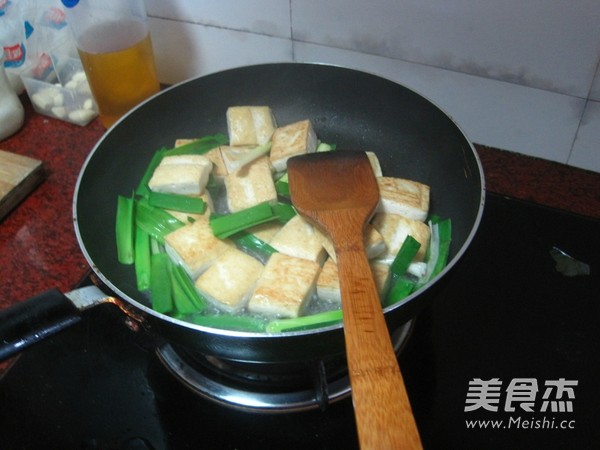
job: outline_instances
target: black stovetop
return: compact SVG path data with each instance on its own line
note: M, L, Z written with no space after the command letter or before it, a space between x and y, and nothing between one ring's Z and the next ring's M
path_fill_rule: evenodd
M488 194L483 220L474 241L433 302L416 319L413 332L399 359L425 449L597 449L600 435L598 406L600 402L600 273L600 221ZM39 448L50 449L187 449L356 449L356 436L350 399L343 400L322 411L282 414L255 414L228 409L193 395L167 372L144 340L124 325L122 315L108 304L86 312L86 320L25 352L0 381L0 448L13 449ZM569 277L558 271L550 253L553 246L590 265L591 274Z

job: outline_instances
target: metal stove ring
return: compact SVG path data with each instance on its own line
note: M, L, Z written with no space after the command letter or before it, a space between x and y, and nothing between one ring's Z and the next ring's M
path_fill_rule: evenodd
M321 361L316 370L318 378L313 389L304 389L282 392L259 392L245 389L217 381L210 376L197 370L189 364L185 360L169 343L159 347L156 353L162 364L184 385L194 393L211 401L229 408L246 412L275 414L307 411L317 409L324 409L328 406L349 397L351 393L350 382L347 374L334 380L327 380L324 366ZM401 326L392 333L392 340L397 356L401 352L411 334L414 323L414 319Z

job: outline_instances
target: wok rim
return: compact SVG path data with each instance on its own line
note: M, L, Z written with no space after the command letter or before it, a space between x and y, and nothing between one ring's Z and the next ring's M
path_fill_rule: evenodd
M158 97L182 86L202 78L248 68L255 68L263 66L286 65L320 66L341 69L353 72L365 74L385 80L410 91L428 102L448 118L456 129L463 137L473 156L480 182L480 193L477 213L470 229L462 245L440 273L431 281L401 301L382 309L385 316L412 303L441 281L452 268L457 264L468 249L480 226L485 205L486 190L485 177L481 160L472 142L459 124L455 121L453 117L435 102L417 91L403 84L374 72L356 69L341 65L318 62L272 62L238 66L189 78L166 88L146 99L124 115L109 128L105 132L97 142L87 156L79 172L74 191L72 203L72 218L78 244L87 262L92 270L109 289L119 298L135 308L156 319L187 329L218 336L246 338L269 339L305 336L325 333L343 328L343 323L313 329L272 333L240 331L214 328L198 325L160 313L134 299L124 292L104 274L96 264L87 249L79 228L77 206L82 180L91 161L113 129L119 126L122 121Z

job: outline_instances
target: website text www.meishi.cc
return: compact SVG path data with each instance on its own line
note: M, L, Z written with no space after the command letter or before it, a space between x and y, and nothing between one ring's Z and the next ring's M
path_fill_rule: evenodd
M468 416L465 420L466 427L472 429L521 429L538 430L545 429L566 430L575 428L575 420L569 415L574 412L575 389L579 384L577 380L569 380L562 378L540 381L535 378L514 378L505 386L504 382L498 378L486 380L479 378L474 378L469 381L464 410ZM484 419L480 417L471 417L475 413L483 413L487 414L502 412L510 414L509 418L502 418Z
M546 417L538 418L533 417L527 418L520 416L500 420L492 419L466 419L465 424L468 429L507 429L552 430L566 430L575 428L575 419L558 419L554 417L550 418Z

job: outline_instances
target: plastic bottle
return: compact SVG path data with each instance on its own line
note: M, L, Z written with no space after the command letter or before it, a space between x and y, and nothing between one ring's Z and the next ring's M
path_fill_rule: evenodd
M144 0L62 0L65 7L69 26L73 32L78 51L94 97L99 108L100 119L104 126L108 128L125 113L147 98L157 93L160 89L144 4Z
M24 109L20 101L12 87L7 77L3 62L3 55L0 55L0 141L13 134L21 128L24 118Z

